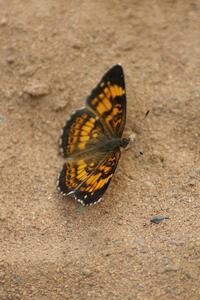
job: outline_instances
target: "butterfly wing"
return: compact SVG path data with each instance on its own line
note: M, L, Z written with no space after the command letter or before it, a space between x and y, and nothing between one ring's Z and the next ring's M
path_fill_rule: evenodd
M98 117L94 113L90 111L86 108L82 108L84 109L77 110L70 118L66 123L66 125L64 126L60 141L60 147L63 153L64 157L69 158L67 157L75 156L78 154L92 151L97 143L105 139L106 134L104 128L101 123Z
M59 177L58 183L58 187L61 192L66 195L67 195L75 191L75 189L79 187L89 176L95 169L98 165L98 158L93 156L93 157L86 158L70 159L65 163Z
M123 69L120 65L115 65L106 73L91 94L87 99L86 103L86 107L95 113L99 118L110 136L121 137L124 129L126 118L126 102L125 85Z
M60 174L58 182L58 188L64 194L74 193L78 201L85 205L89 205L100 200L103 194L107 188L117 166L121 153L119 148L102 153L97 146L108 140L117 137L121 137L124 129L126 117L126 102L124 76L122 66L116 65L105 74L100 82L87 99L86 103L86 107L75 112L67 122L62 133L60 146L67 161Z
M74 193L77 200L83 205L90 205L95 203L99 201L106 190L111 180L116 168L121 154L120 149L116 149L116 151L108 154L103 158L98 157L91 159L86 160L70 161L65 164L59 178L58 187L62 193L67 194Z

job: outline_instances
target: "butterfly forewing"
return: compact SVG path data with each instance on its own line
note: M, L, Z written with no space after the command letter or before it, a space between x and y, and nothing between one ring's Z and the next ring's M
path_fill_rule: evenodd
M116 65L110 69L103 77L100 82L92 92L90 96L87 99L86 103L87 107L93 111L100 119L105 128L111 136L121 137L124 129L126 118L126 97L124 77L123 69L120 65Z
M61 138L61 142L60 146L64 155L64 157L68 157L76 155L80 153L94 150L97 144L105 139L105 135L104 128L101 123L98 117L92 112L85 108L77 110L71 117L64 127L63 132Z

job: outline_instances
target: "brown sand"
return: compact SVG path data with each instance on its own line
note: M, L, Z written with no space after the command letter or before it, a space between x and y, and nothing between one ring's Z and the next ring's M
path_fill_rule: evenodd
M162 0L127 1L111 0L103 1L31 0L0 0L0 135L1 161L0 247L0 300L14 299L130 299L200 299L200 120L200 2L196 0ZM126 77L128 107L126 133L137 132L136 141L129 151L124 152L115 176L101 203L95 206L83 209L72 198L63 198L56 192L56 177L64 161L58 152L58 141L61 130L70 113L83 106L86 97L107 69L119 61L123 65ZM156 215L167 216L171 218L156 225L149 222ZM149 116L143 121L146 110L150 110Z

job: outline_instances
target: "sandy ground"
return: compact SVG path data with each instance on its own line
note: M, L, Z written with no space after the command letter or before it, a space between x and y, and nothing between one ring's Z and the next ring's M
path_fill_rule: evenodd
M200 1L190 0L99 1L33 0L0 0L0 168L1 174L0 187L1 191L0 208L0 300L30 299L128 299L152 300L157 299L200 299L200 114ZM114 178L101 203L93 207L83 208L71 198L64 198L56 192L57 175L64 162L58 151L58 142L61 130L70 113L83 106L86 97L107 69L120 61L125 70L128 107L125 135L133 131L137 133L135 142L128 151L124 152ZM151 224L150 219L158 215L170 217L159 224ZM143 120L147 110L151 110L149 116Z

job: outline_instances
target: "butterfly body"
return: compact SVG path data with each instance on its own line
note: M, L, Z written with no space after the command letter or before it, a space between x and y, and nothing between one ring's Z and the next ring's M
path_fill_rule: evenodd
M96 151L103 152L103 153L107 153L111 151L111 152L116 150L115 149L120 147L121 139L119 138L111 138L113 139L109 139L101 143L99 143L96 149Z
M63 129L60 146L66 161L60 174L58 182L58 187L61 192L66 195L73 193L78 201L85 205L90 205L99 201L108 186L116 168L121 154L120 147L126 148L130 140L122 137L122 135L125 124L126 116L126 106L125 87L123 70L120 65L114 65L103 77L100 82L87 99L85 108L76 111L67 122Z

